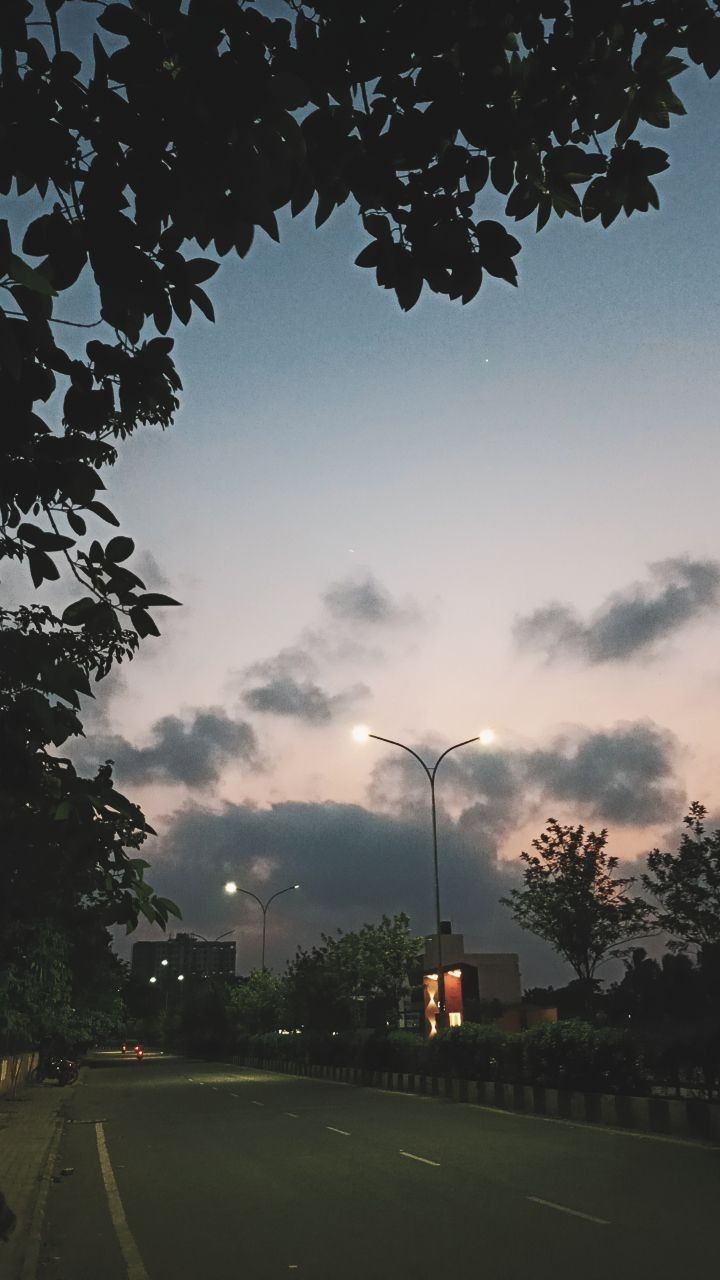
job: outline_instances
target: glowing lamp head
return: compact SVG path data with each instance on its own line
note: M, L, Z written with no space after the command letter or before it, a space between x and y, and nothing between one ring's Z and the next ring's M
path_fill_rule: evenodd
M479 741L482 746L491 746L495 741L496 735L493 729L489 728L485 728L480 731L478 737Z
M167 958L161 960L161 965L164 967L168 966L169 962Z
M178 975L177 979L178 983L184 981L184 973L183 975L182 973Z
M224 887L224 892L230 895L233 895L237 893L237 883L231 880L226 883Z
M153 975L149 980L150 984L154 984L157 982L157 978Z
M352 729L352 737L355 742L361 744L366 743L370 736L370 730L368 726L359 724Z
M300 884L296 884L292 887L296 890L297 890L300 888Z

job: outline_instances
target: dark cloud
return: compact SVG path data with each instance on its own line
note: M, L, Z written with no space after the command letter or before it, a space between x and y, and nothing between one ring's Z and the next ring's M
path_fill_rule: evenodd
M586 623L569 605L551 603L518 620L515 626L515 636L520 646L545 652L548 659L566 655L576 656L589 663L621 661L651 653L658 643L698 617L720 607L720 564L715 561L703 561L679 558L666 560L650 566L651 581L610 596Z
M333 618L341 622L360 623L375 625L402 624L416 620L417 610L411 605L401 606L375 578L368 574L362 578L348 578L330 585L322 597L326 608Z
M158 720L151 726L149 746L138 746L119 735L100 736L89 740L82 754L87 757L81 764L87 769L105 759L113 760L118 784L133 783L137 784L158 783L184 784L193 788L207 787L217 782L224 767L238 761L254 767L258 764L257 740L253 728L245 721L231 719L221 708L208 708L195 711L188 722L170 714Z
M298 680L289 675L272 678L267 683L250 688L243 695L244 704L253 711L294 718L313 724L325 724L359 700L369 695L370 691L366 685L358 684L337 694L330 694L310 679Z
M636 826L659 824L680 813L685 799L674 773L676 746L673 736L649 722L619 723L610 730L591 732L577 729L555 738L546 748L535 750L486 749L470 746L444 760L438 773L438 792L446 804L461 809L460 826L481 831L496 842L539 813L543 818L554 808L563 807L556 815L570 822L589 821L594 823ZM380 761L374 772L371 794L375 804L408 807L416 803L427 783L418 764L398 752ZM423 746L419 752L431 765L440 751Z
M617 726L609 732L596 732L571 742L558 742L550 749L528 753L523 761L526 784L538 787L544 798L578 806L587 819L603 823L631 825L650 825L662 822L679 813L684 803L683 793L674 775L675 743L672 736L650 723L643 722Z
M153 863L153 884L181 905L186 926L212 937L237 923L238 959L241 970L258 963L260 912L251 901L224 897L221 886L231 877L264 899L277 889L299 882L300 891L277 900L268 914L268 944L271 963L277 965L300 944L308 947L320 941L320 932L359 928L367 921L378 921L383 912L407 911L418 934L434 932L433 876L429 810L425 805L411 817L380 813L359 805L340 804L282 803L265 810L227 803L220 811L193 803L176 814ZM443 816L439 832L443 915L469 940L487 951L520 950L525 982L562 978L563 970L547 947L519 931L498 899L517 881L519 869L498 862L494 845Z

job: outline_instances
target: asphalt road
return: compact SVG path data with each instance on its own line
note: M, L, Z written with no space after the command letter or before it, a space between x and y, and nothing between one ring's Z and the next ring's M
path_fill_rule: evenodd
M309 1280L436 1280L442 1276L492 1280L669 1280L713 1273L718 1254L720 1203L720 1150L486 1110L469 1105L158 1056L138 1062L108 1053L68 1093L68 1111L58 1160L58 1180L50 1187L39 1276L43 1280L263 1280L296 1274Z

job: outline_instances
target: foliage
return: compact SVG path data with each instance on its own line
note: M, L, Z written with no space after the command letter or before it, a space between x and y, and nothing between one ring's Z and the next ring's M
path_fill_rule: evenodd
M277 1030L285 1025L287 1018L286 980L269 972L256 969L252 971L248 979L229 989L230 1006L236 1018L238 1028L249 1033L258 1033Z
M0 17L0 110L4 131L0 194L22 198L27 214L22 236L0 221L0 270L9 305L0 311L0 390L10 425L0 499L0 554L27 563L35 586L59 577L58 558L78 580L84 593L64 614L68 627L117 629L123 616L139 637L158 633L149 609L173 602L150 591L126 565L133 541L120 535L83 543L89 524L118 522L102 501L101 470L117 458L117 445L140 425L170 425L181 389L168 332L174 319L187 326L195 311L214 319L205 284L219 264L196 250L247 255L258 228L277 241L279 209L297 215L316 197L316 226L351 198L371 239L357 259L409 310L424 287L467 303L488 274L515 284L518 242L505 227L535 213L538 230L553 216L611 221L659 205L652 177L667 167L666 153L633 137L639 125L665 129L684 109L671 84L692 61L713 77L720 66L720 18L710 0L615 0L603 5L525 0L402 3L287 0L285 17L231 0L185 5L179 0L136 0L79 8L79 0L8 0ZM101 328L81 350L75 335L57 324ZM84 305L72 320L66 306L81 296ZM487 216L502 197L504 222ZM87 292L98 307L87 321ZM58 297L67 302L62 316L53 314Z
M293 1025L341 1030L353 1025L366 1025L369 1020L396 1023L402 994L406 987L408 971L418 964L422 951L422 940L410 934L408 915L400 913L392 917L383 916L379 925L365 925L360 931L344 933L338 929L338 937L322 934L322 947L313 948L311 952L299 950L293 963L288 966L288 997Z
M57 1050L82 1047L117 1033L122 1021L122 987L126 977L126 966L111 951L111 937L103 927L96 911L78 908L68 928L60 931L53 922L19 923L5 931L5 958L0 967L0 1049L9 1052L36 1046L53 1047Z
M685 827L677 853L665 852L655 849L647 857L649 872L641 877L645 888L660 903L656 915L658 927L671 937L671 949L683 951L690 947L701 948L720 944L720 828L708 834L703 823L708 811L700 802L693 802L684 820Z
M550 818L544 833L531 844L536 854L521 853L525 864L523 889L514 889L502 902L510 908L515 919L521 926L547 941L571 966L590 994L597 967L608 959L619 955L628 942L651 931L648 905L641 899L628 897L627 891L634 879L613 877L619 860L606 852L607 832L586 832L583 826L564 826Z

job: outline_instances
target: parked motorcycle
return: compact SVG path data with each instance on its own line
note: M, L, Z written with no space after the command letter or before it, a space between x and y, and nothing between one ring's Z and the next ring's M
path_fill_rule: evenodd
M71 1059L57 1056L52 1056L40 1062L33 1072L33 1079L35 1083L41 1083L47 1079L57 1080L59 1087L74 1083L79 1077L79 1068L77 1062Z

